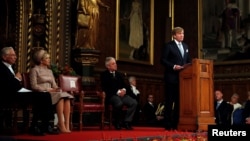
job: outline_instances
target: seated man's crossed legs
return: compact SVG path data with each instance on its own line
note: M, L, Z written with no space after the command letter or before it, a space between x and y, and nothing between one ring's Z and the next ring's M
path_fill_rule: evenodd
M113 108L113 115L114 125L117 130L120 130L122 127L128 130L132 130L133 129L131 125L134 116L135 110L136 112L137 104L138 104L136 100L127 95L120 97L116 95L115 95L111 97L110 102L112 104ZM125 105L127 106L127 110L124 116L123 115L123 105Z

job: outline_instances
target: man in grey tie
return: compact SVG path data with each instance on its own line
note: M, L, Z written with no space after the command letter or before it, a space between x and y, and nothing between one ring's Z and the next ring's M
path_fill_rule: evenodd
M215 98L214 105L215 117L215 121L217 125L222 125L227 126L231 125L231 114L233 110L233 106L223 99L223 95L222 91L218 90L215 90Z
M180 41L178 44L178 47L182 56L183 58L184 56L184 52L183 47Z
M166 130L177 129L178 124L179 120L179 73L183 68L184 70L184 65L188 64L192 61L189 55L188 45L183 42L184 38L184 29L181 27L176 27L172 30L172 34L173 40L165 44L165 45L162 52L161 61L162 64L165 68L164 76L166 85L165 88L165 113L164 111L165 117L164 116L165 122L165 128Z

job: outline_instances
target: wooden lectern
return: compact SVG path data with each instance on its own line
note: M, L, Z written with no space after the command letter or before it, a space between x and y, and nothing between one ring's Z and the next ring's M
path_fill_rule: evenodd
M202 130L207 131L209 125L215 124L214 116L214 112L213 79L213 60L193 59L191 65L186 65L184 69L180 73L180 117L179 121L178 130Z

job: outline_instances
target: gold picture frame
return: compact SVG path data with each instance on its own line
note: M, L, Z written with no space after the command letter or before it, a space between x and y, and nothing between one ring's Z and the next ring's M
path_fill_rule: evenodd
M115 42L116 50L116 58L118 61L122 61L136 63L144 64L153 65L153 59L154 47L153 49L154 41L154 0L117 0L116 7L116 38ZM134 17L130 11L137 12ZM138 20L142 24L136 24Z

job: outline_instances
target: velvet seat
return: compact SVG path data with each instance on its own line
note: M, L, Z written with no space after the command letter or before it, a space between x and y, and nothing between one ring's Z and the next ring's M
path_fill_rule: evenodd
M29 104L24 107L23 108L23 120L24 118L23 122L25 129L26 127L25 131L26 129L27 131L30 126L31 120L32 106L33 105ZM30 74L26 72L21 74L22 76L22 84L24 88L31 90L30 80L29 75Z
M69 92L71 94L75 97L73 101L72 100L71 120L71 127L73 128L74 125L73 124L72 117L73 113L77 113L79 115L79 119L77 123L79 130L82 130L84 126L83 121L83 115L86 113L101 113L100 129L103 129L104 125L104 120L105 106L104 104L105 96L104 92L96 91L83 91L82 86L81 80L82 80L80 76L75 76L59 75L59 86L62 90L63 91Z

